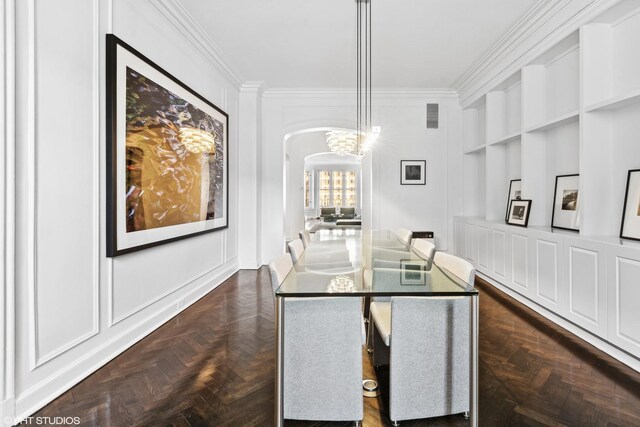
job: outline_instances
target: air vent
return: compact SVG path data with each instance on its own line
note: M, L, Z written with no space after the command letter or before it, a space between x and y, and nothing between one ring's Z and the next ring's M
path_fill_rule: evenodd
M439 104L431 103L427 103L427 129L438 129L439 125Z

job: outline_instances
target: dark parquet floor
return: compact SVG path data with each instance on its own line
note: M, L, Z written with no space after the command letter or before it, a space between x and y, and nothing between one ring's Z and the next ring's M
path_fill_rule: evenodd
M274 307L267 268L256 271L240 271L219 287L35 414L39 416L78 416L83 425L104 426L264 426L273 425L274 367ZM640 426L640 375L478 279L477 284L480 291L480 426ZM366 398L364 427L390 425L382 398ZM435 419L406 422L402 426L456 426L469 424L460 415ZM346 426L350 423L286 422L288 426ZM376 376L365 353L365 378ZM384 384L384 371L377 373Z

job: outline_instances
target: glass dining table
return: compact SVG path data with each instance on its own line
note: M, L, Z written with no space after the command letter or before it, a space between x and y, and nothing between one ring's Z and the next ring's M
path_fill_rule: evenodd
M468 297L470 302L470 342L469 417L471 426L478 426L478 293L473 284L467 283L409 245L403 243L392 231L382 230L324 230L316 232L310 243L276 291L276 379L275 426L282 426L284 422L284 324L286 320L283 315L287 298L324 297L390 297L397 296L440 297L449 296ZM370 271L379 271L383 273L368 280L364 278Z

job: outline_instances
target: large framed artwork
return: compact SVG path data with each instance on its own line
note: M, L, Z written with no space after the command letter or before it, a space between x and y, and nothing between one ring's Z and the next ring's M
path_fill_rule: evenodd
M521 179L515 179L510 181L509 190L506 207L505 217L505 221L509 220L508 219L510 204L510 200L522 200L521 183Z
M223 111L118 38L110 33L107 37L107 118L107 256L112 257L185 238L222 229L228 227L228 115Z
M631 239L640 241L640 169L630 170L629 169L628 174L624 205L620 235L621 238Z
M401 185L426 185L426 160L401 160Z
M579 197L579 174L573 174L571 175L565 175L557 176L555 186L553 207L551 227L569 230L579 231Z

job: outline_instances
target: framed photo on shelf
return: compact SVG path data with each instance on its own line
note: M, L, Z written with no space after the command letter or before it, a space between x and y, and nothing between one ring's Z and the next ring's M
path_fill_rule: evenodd
M427 261L423 260L401 260L401 285L426 285L426 281Z
M552 220L551 224L553 228L565 229L568 230L579 231L579 174L573 174L571 175L561 175L556 177L552 215Z
M628 170L627 184L626 188L624 205L620 235L621 238L631 239L640 241L640 169Z
M509 210L511 200L521 200L521 179L515 179L510 181L510 183L507 201L506 208L505 217L505 221L508 220Z
M107 186L107 257L113 257L154 246L222 229L228 228L228 157L228 115L222 110L114 35L107 34L106 42L107 66L106 78Z
M531 205L532 201L527 199L515 200L515 199L510 201L509 213L507 221L508 224L518 226L527 227L528 223Z
M401 160L401 185L426 185L426 160Z

